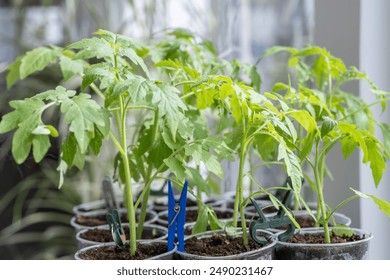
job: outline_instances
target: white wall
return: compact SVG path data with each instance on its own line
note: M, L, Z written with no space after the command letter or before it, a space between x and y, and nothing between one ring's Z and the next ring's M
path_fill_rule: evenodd
M390 18L388 15L390 11L390 1L386 0L378 0L374 1L366 0L361 0L361 7L360 68L364 71L384 90L390 91L390 34L389 30L390 24ZM390 229L390 218L383 214L371 201L363 200L360 208L361 216L361 227L374 233L374 238L371 244L370 258L374 259L390 259L390 244L388 240ZM360 177L361 191L376 195L383 199L390 201L390 174L388 170L384 173L382 181L377 190L371 178L370 169L366 166L360 165ZM360 88L360 96L366 100L374 100L365 83L361 83ZM380 115L381 108L377 106L374 111L374 115L381 118L382 121L390 123L390 112ZM389 169L390 164L386 165Z
M359 66L359 47L360 1L354 0L328 0L324 1L315 1L315 20L314 43L327 49L334 55L341 58L347 65L352 65ZM333 174L334 180L326 180L325 185L325 198L332 207L336 206L341 201L353 195L348 187L358 187L359 183L359 156L356 151L349 159L345 160L338 146L331 153L327 163ZM352 226L356 227L360 227L359 212L359 201L355 200L339 210L352 219ZM349 85L348 91L359 94L359 83Z

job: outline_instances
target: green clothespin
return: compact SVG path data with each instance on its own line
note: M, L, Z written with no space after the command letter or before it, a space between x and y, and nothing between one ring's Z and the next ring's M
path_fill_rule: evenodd
M118 211L114 208L110 214L110 212L106 214L106 219L109 225L113 238L114 241L119 248L124 249L125 249L125 245L126 237L122 226L121 223Z
M254 241L260 244L265 245L268 241L263 238L259 238L256 233L257 229L261 229L276 228L286 225L288 226L288 229L284 232L278 235L278 239L281 241L287 241L294 233L296 228L294 224L289 217L285 215L284 208L280 207L276 215L267 219L264 214L261 208L253 198L250 198L255 208L259 215L258 219L251 222L249 230L251 236ZM285 195L282 202L284 206L288 208L290 204L292 194L292 190L288 190Z

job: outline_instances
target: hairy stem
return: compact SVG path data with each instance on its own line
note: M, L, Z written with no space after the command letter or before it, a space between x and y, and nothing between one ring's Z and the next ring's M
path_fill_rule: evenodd
M150 187L147 187L145 191L142 200L140 215L138 223L137 234L137 239L141 239L143 230L143 227L146 215L147 206L149 198L150 192ZM152 143L155 142L158 130L158 110L155 110L155 113L153 127L151 138L152 136ZM150 179L153 170L153 166L151 163L148 167L147 173L147 177L145 179L145 185L151 186L150 185L152 180Z
M318 197L318 203L317 222L321 216L325 219L326 217L326 206L323 193L323 188L324 166L324 157L319 156L320 152L319 151L319 144L317 141L316 150L316 158L314 172L316 184L317 193ZM324 222L323 225L325 241L326 243L330 243L330 234L327 222Z

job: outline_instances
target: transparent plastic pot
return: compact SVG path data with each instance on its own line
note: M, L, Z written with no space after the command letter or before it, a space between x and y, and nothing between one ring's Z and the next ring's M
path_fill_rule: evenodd
M74 256L75 260L85 260L82 255L83 253L88 251L91 250L98 250L103 247L112 247L114 248L116 246L114 242L110 243L108 243L100 245L95 245L83 248L77 251ZM177 249L176 245L172 250L168 251L165 253L148 258L146 259L151 260L172 260ZM156 243L163 243L167 245L167 241L161 240L154 240L148 241L145 240L141 241L137 241L137 243L147 243L151 244Z
M314 244L292 243L278 241L275 252L276 259L281 260L365 260L369 258L369 245L373 235L365 230L350 228L353 232L363 238L362 240L344 243L322 244ZM307 228L300 231L301 234L309 233L310 234L323 234L323 228ZM330 228L330 230L335 229L345 230L345 228Z
M276 236L272 233L268 231L262 230L257 230L257 236L263 236L269 241L268 244L261 248L254 250L233 255L225 256L204 256L193 254L186 252L175 252L175 259L188 260L236 260L270 260L274 258L274 249L277 243ZM201 238L202 239L221 234L225 235L226 234L224 230L218 230L216 231L210 231L195 235L190 236L185 239L185 241L193 237ZM242 236L242 232L241 229L235 229L238 231L234 234L237 236Z
M167 226L168 224L168 210L166 210L159 212L157 215L157 219L156 223L163 226ZM220 218L221 221L223 221L231 219L233 216L233 210L224 208L214 207L213 209L217 214L218 217L218 213L229 213L227 214L231 217L227 218ZM197 211L198 209L197 205L192 207L186 207L186 213L190 212L191 211ZM189 224L193 222L193 221L190 222L186 220L186 224Z
M81 215L92 211L103 210L106 208L106 205L104 200L102 199L100 200L98 200L87 202L74 206L72 210L75 215ZM116 199L121 207L119 208L123 208L123 201L122 197L117 196Z
M349 226L351 225L351 219L345 215L337 212L336 211L333 215L334 222L338 225L342 225ZM296 211L292 211L293 215L295 218L300 217L311 217L307 211L305 210L300 210ZM266 229L274 233L279 233L280 231L284 231L284 229L270 228L271 229ZM259 215L254 216L250 216L249 212L245 212L247 216L247 218L252 219L257 219ZM269 218L275 215L275 214L269 215L271 214L265 214L265 216ZM333 219L329 220L329 224L332 226L333 224ZM317 213L313 210L313 214Z
M151 225L145 224L143 230L143 236L144 236L148 235L153 237L151 238L139 239L142 240L148 240L146 241L155 240L166 240L168 236L168 229L164 227L157 225ZM76 234L76 238L79 250L80 249L81 249L89 246L107 244L107 243L111 243L114 241L112 240L108 242L99 242L86 239L80 236L86 232L91 229L83 229ZM103 225L95 228L95 229L107 231L111 232L109 228L109 225ZM129 228L129 224L127 222L126 224L122 224L123 228Z
M70 222L70 223L74 228L76 232L76 233L83 229L89 229L94 228L101 225L102 225L106 224L104 223L98 225L90 226L79 224L77 221L77 216L73 216ZM154 210L147 209L146 213L145 224L152 224L156 222L157 218L157 214ZM107 210L95 210L78 216L88 217L105 216L107 212ZM120 209L118 214L122 215L127 213L127 209ZM140 211L141 210L137 209L136 214L139 215ZM127 221L123 221L124 223L129 222Z

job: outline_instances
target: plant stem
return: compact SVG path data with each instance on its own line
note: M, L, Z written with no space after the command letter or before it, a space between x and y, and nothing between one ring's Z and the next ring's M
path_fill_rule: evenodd
M378 100L369 104L366 104L362 106L358 109L346 115L339 119L337 120L340 121L341 121L349 117L354 115L355 114L360 112L361 111L371 107L384 101L389 101L390 99L390 97L387 97L382 100Z
M148 189L147 187L143 196L140 214L138 222L137 235L137 239L141 239L143 230L143 227L146 215L147 206L149 198L150 192L150 187L148 187ZM155 113L153 127L151 138L152 139L152 143L155 142L158 130L158 110L155 110ZM147 173L147 177L145 179L145 187L146 185L150 186L151 182L152 182L151 177L150 179L153 170L153 166L151 163L148 167Z
M90 86L94 91L97 95L99 95L104 101L105 97L104 95L97 86L93 83L91 83Z
M324 219L326 218L326 208L323 193L323 187L324 165L324 157L319 156L320 152L319 151L319 142L317 142L316 149L316 158L314 172L316 183L317 192L318 198L318 205L317 220L318 222L320 215L321 217L321 214ZM330 243L330 235L328 226L327 222L324 222L323 225L325 241L325 243Z
M128 155L127 150L126 120L127 116L127 109L124 102L123 98L120 94L119 99L120 110L115 112L115 115L118 129L118 133L120 137L121 154L123 162L125 178L125 200L127 203L127 211L129 223L130 234L130 255L134 256L137 250L136 245L136 221L132 190L131 175ZM114 52L114 65L115 69L118 69L117 60L117 56ZM118 73L116 73L116 78L120 81L120 77ZM110 139L115 139L114 137Z
M326 218L325 222L327 222L339 208L346 204L355 199L360 198L360 196L359 195L355 195L346 199L340 203L335 207L334 207L332 211Z
M129 225L130 231L130 254L133 256L136 252L136 225L135 210L133 202L132 187L131 180L131 176L129 164L129 160L127 152L126 126L126 111L123 107L123 100L120 96L120 103L122 107L121 110L122 115L121 118L121 146L124 153L121 153L123 162L125 177L125 192L127 204Z
M247 134L245 121L243 118L242 122L243 128L243 136L241 142L240 152L239 167L239 172L237 180L236 193L235 201L234 205L233 224L234 227L237 227L238 213L240 213L241 219L241 225L243 232L243 241L245 248L248 244L248 238L246 230L246 222L244 213L243 198L243 183L244 171L244 167L246 156L246 143L247 139L246 138Z

